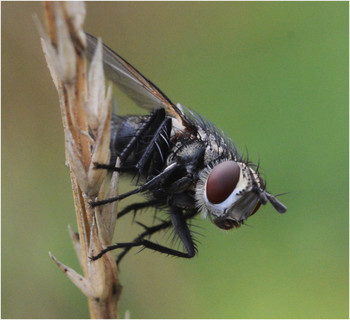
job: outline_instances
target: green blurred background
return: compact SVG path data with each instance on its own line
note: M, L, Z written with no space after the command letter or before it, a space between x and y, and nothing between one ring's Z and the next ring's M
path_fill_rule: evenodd
M242 151L247 147L252 160L260 159L269 190L274 193L291 192L281 198L288 208L286 215L278 215L269 204L248 221L248 226L229 232L220 231L208 221L198 218L196 223L201 229L199 256L191 260L174 259L146 250L139 254L130 253L122 263L120 276L124 289L120 304L121 318L128 309L132 318L343 318L349 317L348 184L348 45L348 2L236 2L98 3L88 2L87 8L86 30L100 37L159 86L173 100L194 109L210 119L236 141ZM32 18L34 12L42 18L41 3L2 2L2 318L80 318L89 316L85 299L48 257L48 251L52 251L61 261L79 270L67 231L68 224L76 228L68 170L64 164L64 142L56 92L45 64ZM125 217L117 229L119 241L130 239L140 229ZM119 101L121 113L141 112L122 97ZM126 181L122 186L123 191L130 188Z

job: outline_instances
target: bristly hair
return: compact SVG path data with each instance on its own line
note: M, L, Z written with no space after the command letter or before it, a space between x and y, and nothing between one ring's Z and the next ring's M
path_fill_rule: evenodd
M227 136L223 130L217 128L212 122L195 111L188 108L182 105L181 107L183 108L187 118L192 121L195 126L199 126L204 132L207 136L211 135L219 147L225 144L223 150L227 150L228 154L223 153L222 158L229 158L233 159L238 162L241 162L254 169L256 173L260 176L260 171L259 173L260 165L260 157L258 160L258 164L256 164L249 159L249 153L247 147L245 155L238 149L232 139L228 136ZM217 158L212 161L216 162Z
M225 134L223 130L219 129L209 120L198 113L184 106L182 106L187 117L195 126L199 126L204 132L208 136L214 137L215 141L220 148L223 144L224 146L223 150L228 150L229 154L223 154L223 157L231 158L236 160L234 161L242 162L248 165L251 164L247 156L245 158L243 155L238 149L232 139Z

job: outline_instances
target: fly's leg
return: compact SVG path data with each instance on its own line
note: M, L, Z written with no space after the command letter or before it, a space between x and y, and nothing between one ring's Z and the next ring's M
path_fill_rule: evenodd
M126 207L121 211L118 214L118 219L130 212L133 211L134 211L134 215L136 215L137 211L145 208L152 207L160 202L157 200L150 200L150 201L139 203L132 204Z
M174 214L176 218L174 219L173 214L171 214L171 220L165 221L161 224L152 227L148 227L138 223L145 228L145 231L138 236L133 242L141 241L141 240L154 234L159 231L164 230L171 227L175 227L176 233L179 235L180 239L184 244L187 251L194 256L196 252L196 248L194 243L190 232L186 223L187 220L189 220L199 213L197 210L194 210L189 213L185 215L182 214L182 210L178 208L171 207L171 211L176 212ZM125 248L122 253L118 256L117 260L117 264L119 264L122 258L129 252L132 247L128 248ZM176 221L174 225L174 220ZM175 255L170 253L169 253L171 255Z
M168 153L170 149L170 135L172 127L172 121L170 118L166 118L161 124L153 134L153 137L146 148L143 152L142 156L138 162L136 166L140 173L145 174L154 174L157 170L159 172L163 167L165 163Z
M91 260L96 260L100 258L107 252L120 248L124 249L122 253L118 256L117 261L118 265L122 259L130 250L132 248L141 246L149 249L174 256L179 257L188 258L192 258L196 253L196 248L187 225L186 221L194 217L198 212L194 210L189 213L190 214L183 215L180 208L172 208L173 213L171 213L171 220L165 221L155 226L151 227L144 227L146 230L131 242L125 243L118 243L115 245L110 246L104 249L98 254L92 257ZM183 252L166 247L150 241L144 239L144 238L152 235L162 230L166 230L172 226L176 227L175 228L177 233L184 244L187 252Z
M94 202L90 202L90 204L92 208L109 203L121 200L131 195L146 191L151 189L157 185L171 174L177 169L181 166L179 164L174 163L169 166L163 171L141 186L140 187L115 197L99 201Z
M147 149L153 136L162 125L165 119L165 109L156 109L152 114L145 122L140 125L136 132L130 139L127 145L121 152L119 156L121 163L121 168L116 168L113 164L106 164L94 163L96 169L104 169L121 172L126 172L137 169L135 166L124 166L124 164L132 152L139 153L143 153L144 150ZM111 143L110 149L114 150L115 144L119 136L116 134L114 139Z
M94 256L91 258L93 261L98 259L102 257L105 253L113 250L122 248L129 249L142 246L149 249L162 253L178 257L187 258L191 258L193 257L195 253L186 253L166 247L150 241L148 240L142 239L137 241L124 243L119 243L115 245L107 247L107 248L101 251L98 255ZM117 263L121 262L118 258ZM195 252L195 250L192 251Z
M163 121L165 118L165 110L163 109L157 109L151 116L148 121L141 125L134 137L131 138L128 144L124 149L120 155L121 162L124 163L129 156L134 150L137 146L141 139L153 133L156 129Z
M106 164L94 163L96 169L106 169L111 171L124 172L128 172L137 170L140 173L147 174L147 170L150 169L151 161L153 161L151 171L160 171L163 167L166 160L166 157L170 149L170 134L172 127L172 123L170 118L163 120L155 132L152 132L153 138L147 142L148 144L142 152L142 155L139 160L135 166L124 166L116 167L111 164ZM126 158L132 150L128 150L129 146L135 147L134 144L138 142L136 139L143 138L136 134L131 140L128 145L123 151L120 156L122 164ZM155 172L150 172L151 174Z
M161 171L163 168L166 161L166 157L170 149L170 142L169 140L172 127L172 123L170 118L165 119L165 113L164 109L159 109L151 116L152 122L150 121L146 123L150 123L147 133L152 135L151 141L147 141L147 145L145 145L143 150L139 150L138 152L142 151L142 155L134 168L127 167L113 168L113 166L102 164L95 164L97 168L113 170L114 171L119 171L137 170L141 174L148 175L149 173L152 177L155 173L156 176L138 188L113 198L92 202L90 206L94 207L123 199L131 195L149 190L171 174L180 165L174 164L168 166L165 170ZM128 145L120 155L125 157L126 149L131 148L129 145L136 148L142 147L142 143L136 140L144 137L138 137L133 143L130 141ZM156 122L153 118L154 116L157 121ZM162 120L160 124L158 122Z
M147 227L142 225L146 230L138 236L133 242L137 242L141 241L146 237L150 236L155 233L164 230L173 226L178 234L186 249L187 253L184 253L167 247L161 246L158 248L163 250L157 250L157 248L151 246L151 244L158 245L149 241L148 246L144 244L144 247L163 253L179 257L188 258L192 258L196 252L196 248L192 237L186 221L192 218L199 213L197 210L194 210L188 214L183 215L182 210L176 207L171 207L170 210L171 220L165 221L161 224L151 227ZM128 248L125 248L122 253L118 256L117 260L117 264L119 264L123 257L129 252L132 247Z
M110 164L103 164L95 162L94 163L94 169L105 169L111 171L120 172L120 173L124 172L128 172L135 171L135 166L129 166L115 167L114 165Z
M186 222L186 218L183 214L182 209L181 209L177 207L170 207L170 212L171 220L176 232L183 243L187 252L186 254L182 253L181 257L187 258L191 258L195 256L196 252L196 247L192 236L188 226Z
M149 237L154 234L162 230L166 230L172 226L172 224L170 220L169 221L165 221L162 223L152 227L148 227L138 223L146 230L137 237L132 241L137 243L138 242L144 240L145 237ZM122 259L129 251L130 251L132 247L128 247L130 248L124 248L124 249L118 256L116 262L118 266Z

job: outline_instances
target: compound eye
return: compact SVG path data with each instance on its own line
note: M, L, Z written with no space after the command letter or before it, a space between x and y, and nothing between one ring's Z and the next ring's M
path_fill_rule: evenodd
M226 200L228 196L232 193L236 186L238 182L240 175L240 168L238 164L234 161L225 161L215 166L209 175L206 185L206 194L209 201L214 204L218 204Z

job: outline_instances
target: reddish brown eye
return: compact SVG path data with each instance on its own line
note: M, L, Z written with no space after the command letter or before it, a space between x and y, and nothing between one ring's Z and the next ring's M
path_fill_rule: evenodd
M211 203L216 204L223 202L232 192L236 186L238 182L240 174L240 168L235 161L225 161L215 166L209 175L206 186L206 194L208 199Z

